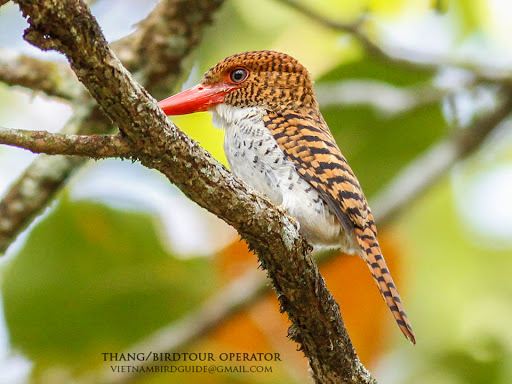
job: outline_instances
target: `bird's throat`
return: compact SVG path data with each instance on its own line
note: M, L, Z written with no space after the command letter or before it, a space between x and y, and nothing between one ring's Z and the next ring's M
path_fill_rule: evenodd
M223 103L209 107L209 110L212 115L212 124L219 129L225 129L238 127L239 128L245 128L253 126L261 126L265 110L263 107L236 107Z

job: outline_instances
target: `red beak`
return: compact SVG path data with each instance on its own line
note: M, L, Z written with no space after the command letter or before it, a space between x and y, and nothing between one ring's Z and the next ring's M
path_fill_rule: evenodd
M158 106L163 110L166 115L180 115L203 111L206 111L210 106L223 103L225 95L236 87L236 86L228 84L219 84L208 86L200 84L194 87L177 94L158 102Z

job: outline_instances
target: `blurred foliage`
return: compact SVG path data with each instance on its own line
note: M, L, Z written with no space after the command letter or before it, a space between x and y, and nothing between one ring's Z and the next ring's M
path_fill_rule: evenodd
M399 219L379 232L384 253L403 298L417 336L418 346L411 347L396 328L363 262L355 257L339 256L322 265L322 274L337 299L358 354L382 384L414 383L419 384L507 384L512 382L512 287L509 276L512 269L511 231L508 239L487 236L482 228L490 218L466 215L478 204L497 204L512 217L510 202L465 199L478 177L500 167L512 169L512 135L500 133L478 153L458 166L458 176L448 175L411 205ZM154 216L142 212L124 211L94 202L68 200L66 191L47 215L32 228L22 248L2 265L2 291L5 314L11 345L35 363L33 383L58 383L48 372L55 369L81 373L104 366L100 352L118 352L162 327L184 316L234 278L257 266L256 257L248 252L244 243L236 241L209 258L186 258L169 252L161 242L161 224ZM236 52L258 49L278 49L297 57L310 71L320 87L352 80L374 81L401 90L420 89L438 83L440 72L400 66L367 55L352 37L318 23L276 0L246 1L226 1L196 53L179 87L195 85L203 72L223 58ZM386 114L372 105L328 105L321 109L342 150L360 180L369 199L413 159L451 131L442 101L430 100L402 112ZM275 296L271 293L250 308L231 317L205 337L194 341L189 350L209 352L279 352L284 361L272 364L273 374L144 375L140 383L308 383L307 363L286 336L288 320L278 312ZM360 0L301 1L330 20L351 23L366 12L370 19L366 28L379 43L393 45L379 27L395 23L421 24L422 19L446 21L444 41L455 41L453 52L475 40L486 53L497 37L488 2L481 0L414 1ZM208 113L172 118L182 128L226 165L222 148L223 132L212 128ZM5 96L0 106L2 114L25 108ZM207 241L197 233L191 233L200 241ZM190 216L203 217L200 209ZM423 41L417 41L416 48L423 49ZM490 54L489 63L498 60ZM499 190L502 185L488 187Z
M440 102L431 102L391 116L385 116L370 106L332 106L322 109L322 113L344 154L349 160L364 189L366 195L370 196L377 191L401 169L415 157L447 132L447 126L441 111ZM433 72L401 68L380 60L369 60L363 57L359 60L342 64L318 79L317 83L330 83L353 79L363 79L384 82L399 88L404 88L427 84L432 78Z
M411 381L421 383L434 383L432 372L435 368L438 381L441 373L451 380L438 382L459 383L508 383L512 381L512 337L508 325L512 320L512 290L509 274L512 269L511 249L492 250L492 243L474 243L469 235L461 226L461 217L456 210L450 184L445 181L416 203L400 221L398 225L404 239L402 251L413 255L417 278L412 285L410 296L415 298L409 308L424 315L415 319L420 352L426 360L414 359L422 366Z
M99 363L100 352L118 351L145 335L179 318L207 297L216 285L210 262L203 258L177 259L163 249L156 232L155 221L146 214L120 211L92 202L70 201L65 197L60 199L52 213L35 227L20 253L3 270L2 288L6 319L10 332L12 345L38 363L81 365L86 361ZM198 280L202 284L190 284Z

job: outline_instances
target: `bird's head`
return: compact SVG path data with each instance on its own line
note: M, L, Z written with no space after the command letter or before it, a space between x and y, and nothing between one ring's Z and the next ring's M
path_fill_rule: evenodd
M209 108L222 103L235 107L263 107L276 113L288 109L295 109L316 107L311 78L307 69L291 56L283 53L272 51L253 51L230 56L218 63L205 73L200 83L194 87L159 102L158 104L167 115L179 115L208 110Z

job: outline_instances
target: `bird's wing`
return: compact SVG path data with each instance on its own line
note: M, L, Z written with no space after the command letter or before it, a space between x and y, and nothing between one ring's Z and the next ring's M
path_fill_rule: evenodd
M383 297L403 333L411 342L415 344L415 337L398 292L382 255L377 238L377 229L366 199L357 179L338 147L327 125L319 113L312 112L304 116L294 111L286 111L281 114L269 111L264 118L264 122L288 160L294 162L299 173L322 197L329 205L345 229L349 237L353 232L361 250L361 254L366 262Z
M367 201L356 177L340 151L328 127L320 114L302 115L292 110L281 113L268 112L264 119L265 126L269 129L287 158L296 164L298 173L315 188L329 205L349 234L353 232L354 226L364 228L369 218L369 210Z

